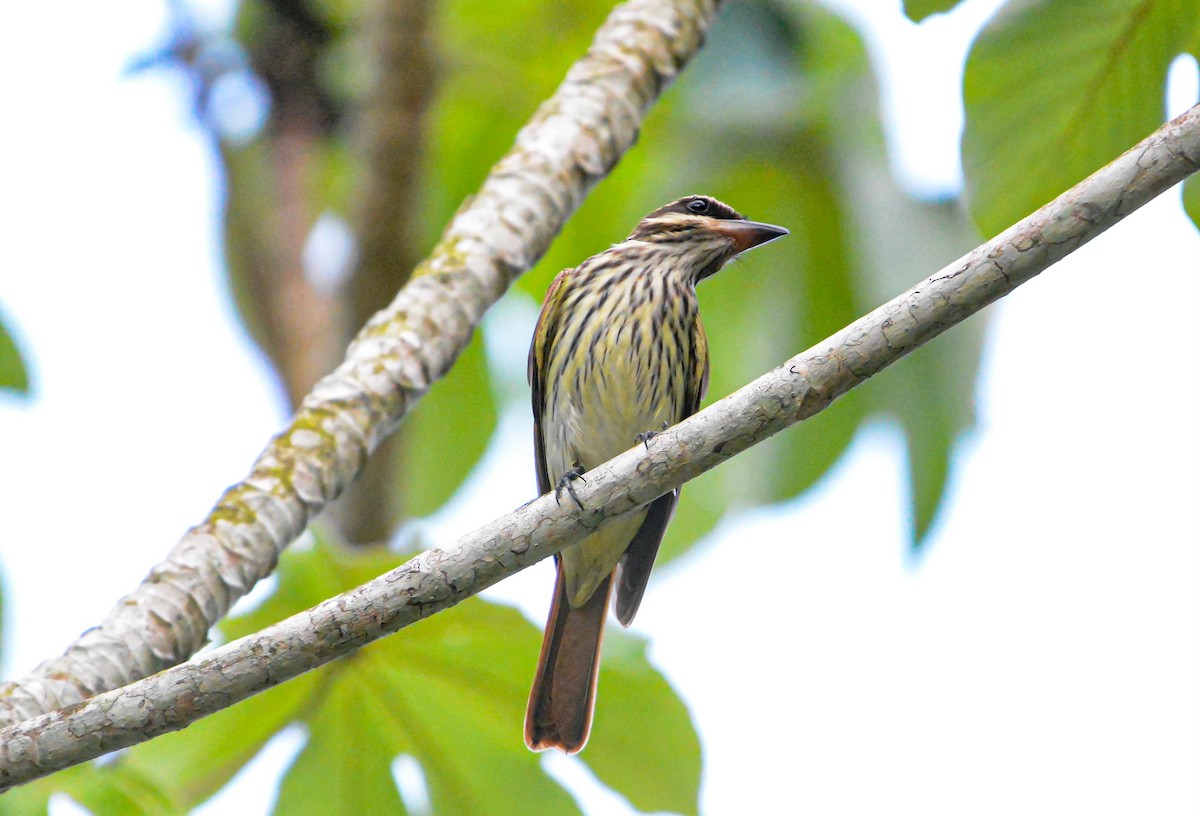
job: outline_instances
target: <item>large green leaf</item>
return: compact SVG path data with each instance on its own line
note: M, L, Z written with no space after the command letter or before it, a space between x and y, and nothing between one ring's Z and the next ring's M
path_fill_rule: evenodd
M777 205L772 214L793 230L790 236L727 270L723 276L713 280L721 317L712 322L714 368L714 397L730 392L845 325L856 316L853 270L846 237L846 213L833 174L834 154L825 133L818 129L790 135L789 143L778 145L773 165L742 166L733 185L749 196L756 190ZM860 400L846 399L835 412L825 413L752 450L725 465L726 490L734 505L750 506L790 498L814 484L848 446L862 417Z
M860 40L843 22L811 6L803 16L811 64L818 66L815 94L821 98L832 145L837 147L840 183L848 202L848 227L855 256L855 313L863 314L927 277L977 243L977 236L956 202L932 203L918 200L899 188L889 173L878 111L874 104L879 93ZM944 494L956 442L973 424L973 404L984 323L979 318L921 349L839 401L832 411L844 410L845 399L859 399L866 414L898 419L905 434L911 490L912 546L918 548L935 519ZM858 105L840 104L846 99L858 100Z
M440 5L437 24L441 71L435 102L428 116L428 169L422 219L430 246L465 198L474 192L492 166L512 145L516 132L562 80L571 63L583 53L613 4L605 0L582 0L567 5L546 0L514 0L500 4L478 0L448 0Z
M93 763L70 768L43 779L7 791L0 799L0 816L46 816L51 797L67 796L94 814L119 814L123 816L173 816L180 811L167 794L151 780L141 777L137 772L122 768L104 767Z
M974 397L985 325L984 316L978 316L941 335L860 388L872 411L897 418L905 434L910 490L911 545L918 548L933 525L945 493L954 446L974 425ZM872 246L889 248L887 253L872 252L868 260L877 302L884 301L954 260L978 241L958 203L916 203L890 185L878 185L863 229L873 235Z
M253 282L253 269L270 263L271 223L263 214L273 213L276 207L270 171L269 155L265 144L260 140L241 146L235 146L222 143L220 147L227 176L223 214L225 262L232 301L244 326L257 345L266 353L269 348L263 304Z
M29 381L27 369L16 342L6 328L2 320L0 323L0 389L8 390L20 394L27 394L29 390Z
M258 753L274 735L291 722L302 718L312 699L318 697L321 689L318 674L311 673L262 693L248 701L201 720L182 731L164 735L129 751L115 767L151 780L169 795L178 811L183 811L207 799L219 790Z
M130 769L108 769L98 765L86 765L71 769L71 776L63 786L64 791L94 814L120 814L124 816L171 816L179 811L164 789L153 780L145 777Z
M0 799L0 816L45 816L48 812L48 804L49 798L57 789L59 783L57 777L53 777L53 785L49 785L45 782L38 782L16 788L6 793L4 797Z
M809 133L774 151L779 160L773 165L742 162L714 186L732 201L768 201L770 220L790 226L792 235L732 265L703 285L701 295L712 353L711 399L722 397L848 322L855 315L847 248L842 242L844 212L817 154L828 148L821 136ZM815 483L848 445L861 418L861 401L856 398L845 400L838 411L827 412L747 452L685 488L676 520L669 529L661 558L666 560L683 551L716 524L724 512L790 498Z
M982 232L993 235L1033 211L1114 158L1156 128L1163 121L1165 77L1172 59L1195 43L1200 22L1200 6L1190 0L1043 0L1008 4L981 32L968 58L964 80L966 123L963 138L963 164L971 212Z
M404 461L399 471L409 477L403 483L395 485L395 500L403 503L403 516L413 517L431 514L450 498L483 454L496 426L498 410L484 352L482 333L478 333L445 378L429 391L401 427L401 444L395 448Z
M646 642L614 628L605 634L604 665L596 706L596 728L586 750L580 755L601 782L623 793L632 805L640 811L697 814L702 761L700 744L687 708L662 676L646 659Z
M578 814L573 797L543 771L539 757L525 749L521 735L524 708L540 644L540 632L513 609L473 599L343 659L241 703L178 732L137 747L103 771L136 780L181 813L208 798L259 752L268 739L289 723L302 723L309 739L284 778L275 812L280 813L406 813L390 769L397 756L412 756L422 771L435 814ZM601 673L602 703L586 758L603 781L641 808L695 813L699 780L699 742L681 701L646 660L643 642L618 634L611 641ZM281 560L277 590L259 608L220 627L227 638L240 637L394 567L396 555L373 549L345 550L320 542L306 551L287 551ZM656 779L647 785L636 770L655 765ZM102 807L96 813L121 813L122 809Z
M307 718L309 741L283 779L274 813L290 816L322 816L329 813L364 814L403 814L407 813L391 774L391 760L407 746L403 731L394 729L392 712L380 695L363 682L343 682L343 671L327 671L326 687ZM345 669L361 658L356 656L347 659Z

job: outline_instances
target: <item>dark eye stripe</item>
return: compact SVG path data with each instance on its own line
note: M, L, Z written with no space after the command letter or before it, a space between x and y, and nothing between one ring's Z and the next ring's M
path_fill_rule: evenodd
M662 232L665 228L664 223L673 220L671 216L676 214L691 217L701 216L711 218L731 220L742 220L744 217L727 205L709 196L698 196L694 195L679 199L647 215L629 237L634 238L643 238L649 231ZM706 206L702 211L693 210L691 206L702 203Z

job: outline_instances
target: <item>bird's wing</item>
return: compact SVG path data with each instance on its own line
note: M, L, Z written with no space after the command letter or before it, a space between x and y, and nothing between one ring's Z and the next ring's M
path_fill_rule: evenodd
M687 382L690 387L687 393L687 398L680 421L697 412L708 388L710 370L709 349L706 333L698 314L691 334L692 346L691 370Z
M543 495L551 490L555 483L550 480L546 458L542 430L542 420L545 403L544 385L539 375L544 369L544 364L558 331L561 318L561 305L566 289L563 285L573 272L573 267L561 271L555 278L548 289L535 329L528 359L527 376L531 388L534 425L535 464L539 495Z
M627 626L631 623L641 602L658 549L675 509L681 491L677 488L650 503L644 520L622 557L619 567L615 606L615 612L622 625ZM696 412L707 390L709 375L709 358L706 334L698 315L691 336L691 363L683 408L679 421Z
M629 626L635 616L645 590L652 567L667 526L673 514L680 490L675 489L650 503L644 520L634 536L619 563L617 591L614 607L615 613L622 626Z

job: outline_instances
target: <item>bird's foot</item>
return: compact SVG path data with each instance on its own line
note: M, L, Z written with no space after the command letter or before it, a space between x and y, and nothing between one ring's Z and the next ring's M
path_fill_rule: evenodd
M647 450L648 450L650 440L669 427L668 423L665 420L662 424L661 430L657 431L649 431L641 432L635 435L635 443L642 443Z
M556 503L561 505L561 494L565 490L575 502L580 509L584 509L583 505L576 493L573 482L577 480L583 481L586 485L586 479L582 478L585 468L580 464L576 463L574 467L562 474L555 488L555 493Z

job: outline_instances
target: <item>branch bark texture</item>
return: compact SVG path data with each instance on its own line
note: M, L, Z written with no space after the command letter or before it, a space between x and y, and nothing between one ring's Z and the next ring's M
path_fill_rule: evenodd
M701 45L721 0L630 0L616 8L598 31L590 48L517 136L516 144L493 169L476 196L461 207L432 254L418 266L411 281L388 307L374 316L350 346L344 362L305 397L288 427L270 442L244 480L227 489L207 518L189 531L134 592L121 600L99 625L85 632L63 655L38 665L28 676L0 687L0 724L14 723L124 685L185 660L205 643L208 631L253 584L270 574L282 549L302 532L309 520L345 489L380 442L391 433L418 398L450 368L485 311L519 274L534 264L593 185L605 176L635 141L645 112Z
M689 419L655 437L646 450L636 447L589 473L577 490L585 511L547 495L459 539L453 546L427 551L389 573L249 637L228 644L199 659L71 707L0 731L0 788L9 787L184 726L204 716L318 666L450 606L582 538L610 518L631 511L784 428L821 411L841 395L937 335L1015 289L1163 191L1200 169L1200 109L1198 105L1028 218L851 325Z

